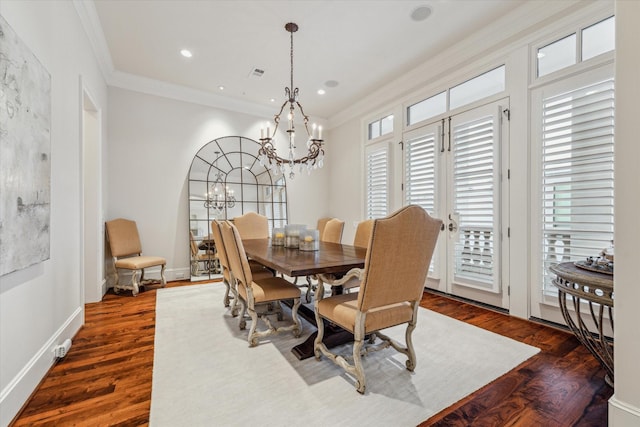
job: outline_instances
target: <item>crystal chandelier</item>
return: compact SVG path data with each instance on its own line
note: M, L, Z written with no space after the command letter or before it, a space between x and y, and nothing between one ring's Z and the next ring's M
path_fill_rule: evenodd
M213 166L217 169L214 182L211 184L204 203L205 208L214 210L216 215L219 215L225 207L230 208L234 208L236 200L234 196L234 191L224 185L223 174L217 167L217 159L219 152L215 151L216 159Z
M258 152L260 164L276 172L285 173L285 165L289 165L290 170L289 177L293 180L295 164L299 165L300 173L306 168L309 173L313 169L323 166L324 153L321 126L312 125L310 133L309 126L309 117L305 114L301 105L298 100L299 88L294 88L293 81L293 33L298 30L298 25L294 23L286 23L285 28L290 34L290 57L291 61L290 86L285 88L285 101L274 118L275 126L271 134L268 122L266 128L262 128L260 141L261 147ZM280 123L280 117L288 103L289 105L287 134L289 142L289 150L287 158L280 157L277 153L274 145L276 132ZM307 154L299 158L295 157L295 106L298 107L307 136Z

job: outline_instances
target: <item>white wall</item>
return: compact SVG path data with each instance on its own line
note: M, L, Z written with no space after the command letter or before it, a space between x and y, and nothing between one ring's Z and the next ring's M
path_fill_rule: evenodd
M640 193L637 186L640 181L638 170L640 162L640 145L638 139L640 124L638 120L640 93L640 53L638 49L640 10L640 1L617 0L616 5L616 118L615 141L615 274L614 278L615 298L614 320L615 324L614 339L615 393L609 403L609 425L617 427L640 426L640 370L637 365L640 358L640 335L639 331L640 315L637 308L640 301L640 286L637 267L640 230L638 223L638 213L640 209Z
M0 4L0 13L51 75L51 224L50 259L32 267L0 277L0 425L7 425L16 414L51 366L54 360L52 349L67 338L72 338L83 322L84 310L81 271L81 145L80 119L81 111L80 76L91 91L100 108L106 107L107 89L71 1L34 2L11 0L3 0Z
M108 191L106 220L122 217L136 220L145 254L164 256L167 260L167 279L172 280L180 273L189 278L188 191L188 174L193 158L200 148L213 139L228 136L242 136L254 139L260 136L260 125L265 119L204 106L117 88L109 88L108 161L106 173ZM287 179L290 222L315 225L317 218L327 211L328 169L319 169L310 175L297 173L293 180Z

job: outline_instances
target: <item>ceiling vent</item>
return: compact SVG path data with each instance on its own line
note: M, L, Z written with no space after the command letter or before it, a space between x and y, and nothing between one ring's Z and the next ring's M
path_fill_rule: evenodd
M252 68L248 76L250 80L251 79L260 79L262 78L264 74L264 70L256 67Z

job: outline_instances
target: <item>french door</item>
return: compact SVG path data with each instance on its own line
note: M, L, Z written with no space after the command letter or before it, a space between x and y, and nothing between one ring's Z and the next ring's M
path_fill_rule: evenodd
M507 187L508 123L508 98L469 110L407 132L403 136L404 172L404 204L419 204L434 216L442 219L444 224L432 262L427 287L494 306L508 308L508 293L501 284L508 252L506 235L508 227L507 213L503 208L506 204Z

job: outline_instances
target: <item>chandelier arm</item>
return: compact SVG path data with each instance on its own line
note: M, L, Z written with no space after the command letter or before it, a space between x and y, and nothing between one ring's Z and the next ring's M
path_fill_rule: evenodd
M309 129L309 118L305 113L302 106L298 100L299 89L294 86L294 66L293 33L298 30L297 24L290 22L285 25L286 31L290 32L290 86L285 88L285 93L286 99L279 111L274 117L275 126L273 139L268 132L266 138L262 137L260 139L261 146L258 152L261 164L270 169L275 166L277 170L284 172L284 165L291 165L290 177L294 178L293 167L296 164L305 164L309 167L313 165L315 167L318 163L321 168L324 155L323 140L319 138L314 138L315 135ZM278 155L275 148L274 143L275 134L278 128L282 114L287 103L290 103L289 111L290 122L287 132L289 140L289 154L288 158L283 158ZM308 137L307 146L308 149L306 155L297 159L294 156L295 142L294 144L295 132L294 126L295 108L296 104L300 111L304 127Z

